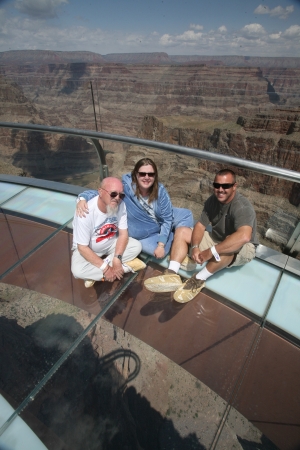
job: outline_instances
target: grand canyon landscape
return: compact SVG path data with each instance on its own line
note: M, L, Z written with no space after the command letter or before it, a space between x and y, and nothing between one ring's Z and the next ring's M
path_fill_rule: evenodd
M300 58L170 56L164 53L103 55L87 52L10 51L0 53L0 121L30 123L83 129L139 137L233 156L298 171L300 167ZM1 173L41 178L86 186L96 187L99 182L98 160L94 148L84 140L63 136L1 129L0 160ZM159 167L160 180L165 184L175 205L189 207L197 218L204 202L210 193L214 172L222 167L215 163L130 145L100 141L106 151L110 175L119 176L131 170L135 162L145 155L152 157ZM300 188L298 184L236 168L240 190L253 202L258 217L260 242L282 251L299 220Z

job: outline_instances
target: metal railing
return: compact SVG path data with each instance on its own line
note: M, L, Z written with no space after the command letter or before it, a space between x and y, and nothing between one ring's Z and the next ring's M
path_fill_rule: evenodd
M294 182L300 183L300 173L298 172L248 160L243 159L194 148L190 148L182 146L138 138L93 131L60 127L49 126L8 122L0 122L0 127L5 128L48 133L64 134L68 135L81 137L92 142L97 152L100 162L100 180L108 176L108 167L106 163L106 152L100 144L99 140L106 140L135 145L143 146L178 154L194 157L199 159L212 161L217 163L226 164L237 167Z
M194 157L203 160L224 164L252 171L273 177L275 177L293 182L300 183L300 173L295 171L239 158L199 149L144 139L107 133L87 130L31 124L27 124L8 122L0 122L0 127L5 128L34 132L62 134L80 137L85 139L93 144L99 158L99 171L100 181L109 175L108 166L106 162L106 156L109 152L104 150L99 141L100 140L107 140L127 144L136 145L186 156ZM300 224L299 222L283 251L287 254L291 254L298 253L300 246Z

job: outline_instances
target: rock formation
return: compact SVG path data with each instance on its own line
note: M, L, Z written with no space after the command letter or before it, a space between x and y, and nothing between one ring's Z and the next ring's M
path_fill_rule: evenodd
M68 136L54 135L0 128L0 169L2 173L55 180L66 180L74 174L97 172L98 159L93 146L83 139ZM32 101L28 100L19 86L0 75L0 120L7 122L32 123L39 124L46 123L47 119L42 110L38 111Z
M281 68L300 68L300 57L265 57L249 56L227 55L223 56L205 55L169 55L164 52L132 53L116 53L104 55L87 51L67 51L33 50L14 50L10 51L0 52L0 64L5 64L16 63L20 64L63 63L73 63L80 62L89 63L93 62L100 63L136 64L159 65L196 65L220 65L236 67L242 67Z

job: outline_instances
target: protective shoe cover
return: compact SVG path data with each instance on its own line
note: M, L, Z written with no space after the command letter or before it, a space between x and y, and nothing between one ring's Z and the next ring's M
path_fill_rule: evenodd
M205 286L205 281L196 279L196 274L195 274L190 278L180 287L176 291L173 296L174 300L180 303L186 303L192 300Z
M146 266L146 264L141 260L137 258L134 259L125 263L123 263L123 265L124 273L135 272L136 272L145 268Z
M152 292L169 292L176 291L182 284L182 282L180 276L174 273L173 274L167 273L162 275L150 278L149 277L146 281L145 279L144 285L146 289Z

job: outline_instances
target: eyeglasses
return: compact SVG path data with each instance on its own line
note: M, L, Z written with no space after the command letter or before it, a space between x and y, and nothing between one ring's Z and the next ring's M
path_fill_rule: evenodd
M101 189L106 191L110 196L112 198L116 198L118 195L120 199L123 200L125 197L125 193L117 192L116 191L110 192L103 188L101 188Z
M155 176L155 172L138 172L138 175L141 177L145 177L147 175L152 178L153 177Z
M221 187L225 190L230 188L234 186L236 184L234 183L226 183L222 184L214 182L213 185L215 189L219 189Z

